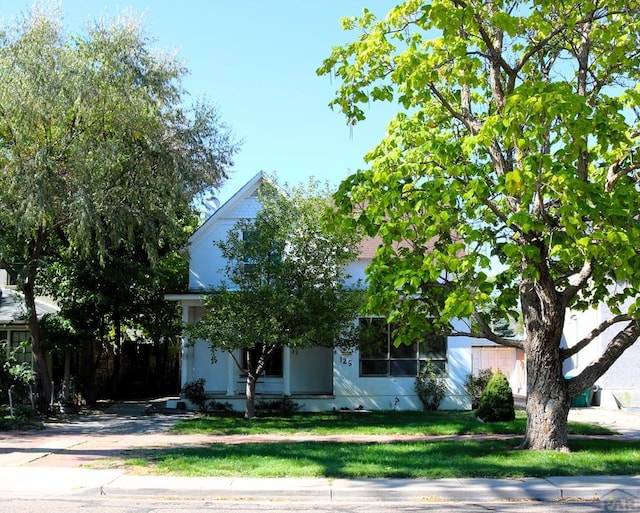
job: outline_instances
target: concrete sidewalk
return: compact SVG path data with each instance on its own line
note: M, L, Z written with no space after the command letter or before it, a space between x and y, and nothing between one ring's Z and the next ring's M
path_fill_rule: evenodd
M374 501L441 501L486 502L513 500L550 501L567 500L614 501L640 501L640 476L596 477L565 477L510 479L311 479L284 479L200 478L128 475L121 470L47 467L2 467L0 471L0 497L67 497L71 496L119 498L124 497L168 497L215 500L262 500L342 502L359 500Z
M200 498L224 500L348 501L353 500L390 501L460 501L481 502L511 500L555 501L563 499L637 501L640 506L640 476L606 476L505 479L290 479L194 478L127 474L123 469L86 468L82 465L104 458L121 456L126 450L207 445L219 440L207 435L174 435L167 433L169 426L184 416L159 412L148 415L154 409L143 403L127 403L113 406L101 413L83 416L49 426L45 432L0 433L0 497L21 496L41 496L166 497ZM623 438L640 439L640 413L602 411L598 407L571 410L570 420L603 424L622 433Z

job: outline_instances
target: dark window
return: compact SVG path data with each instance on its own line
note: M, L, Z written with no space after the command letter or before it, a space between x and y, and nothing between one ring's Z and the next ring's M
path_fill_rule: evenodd
M255 243L255 231L251 230L252 231L242 230L242 239L244 247L244 255L242 267L243 273L248 274L255 270L255 263L251 255L253 251L253 246Z
M447 374L447 337L442 335L425 334L422 339L411 344L403 344L396 346L393 339L393 326L388 324L383 318L363 318L359 320L360 330L360 376L382 376L415 377L424 366L430 362L438 368L442 374Z
M32 347L29 341L30 337L28 331L13 331L11 334L10 351L12 351L16 362L19 363L26 363L33 366L33 358Z
M282 349L277 349L271 357L266 367L264 374L265 376L274 377L283 377L283 366ZM251 356L252 361L255 361L260 356L262 348L259 345L247 351L244 351L243 356L243 368L245 372L248 367L248 357Z

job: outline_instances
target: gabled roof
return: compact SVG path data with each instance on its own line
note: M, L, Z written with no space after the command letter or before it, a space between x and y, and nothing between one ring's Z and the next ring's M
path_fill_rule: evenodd
M257 193L261 184L266 181L275 185L275 184L264 171L260 171L241 188L229 199L217 209L216 209L214 213L206 219L189 238L190 244L195 239L199 238L202 232L206 231L209 225L215 222L216 218L224 217L225 212L232 210L241 201Z
M23 295L15 290L4 289L0 289L0 325L17 324L22 325L26 323L26 309ZM40 299L36 299L36 310L38 318L42 318L45 314L49 313L53 314L58 312L59 308L50 303Z

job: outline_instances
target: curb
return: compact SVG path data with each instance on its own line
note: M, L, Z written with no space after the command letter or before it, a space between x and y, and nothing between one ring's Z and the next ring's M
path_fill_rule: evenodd
M640 476L606 476L505 479L446 479L424 480L402 479L335 479L310 479L192 478L157 476L136 476L121 474L102 486L80 490L83 496L102 495L109 497L142 497L173 496L181 498L221 500L256 500L310 502L352 502L356 501L393 502L466 502L524 501L551 502L566 500L606 501L611 500L640 500Z

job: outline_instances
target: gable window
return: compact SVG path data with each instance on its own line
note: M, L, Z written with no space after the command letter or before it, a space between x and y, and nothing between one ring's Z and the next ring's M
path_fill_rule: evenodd
M361 331L360 352L360 377L382 377L386 376L407 377L415 377L427 363L431 363L444 375L447 371L447 336L426 333L421 339L411 344L402 344L395 347L393 335L394 327L386 322L385 318L361 318L359 322Z

